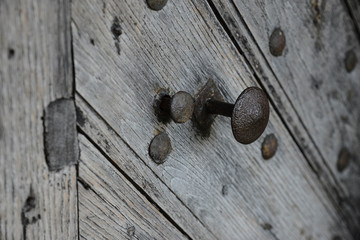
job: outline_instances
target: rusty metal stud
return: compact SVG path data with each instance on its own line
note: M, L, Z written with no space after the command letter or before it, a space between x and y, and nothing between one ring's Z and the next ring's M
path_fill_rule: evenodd
M283 32L280 28L276 28L272 33L269 40L269 48L272 55L278 57L276 56L281 56L285 47L286 43L286 41L285 36Z
M175 123L183 123L189 120L191 117L193 113L194 109L194 100L192 96L188 93L183 91L179 91L171 97L168 95L163 96L159 105L161 111L168 113Z
M147 0L147 4L150 9L157 11L161 10L167 3L168 0Z
M346 53L345 62L345 67L347 71L347 72L351 72L355 67L357 63L357 57L354 51L352 50L351 50Z
M207 112L211 114L217 114L229 117L231 117L231 121L232 131L234 136L237 141L243 144L249 144L255 141L262 134L266 127L269 119L269 103L266 95L262 89L255 87L249 87L242 92L236 101L235 104L231 104L216 100L211 99L207 100L205 104Z
M171 141L169 137L166 132L162 132L154 137L150 143L149 148L149 154L155 163L159 164L163 163L168 155L171 151L172 150Z
M263 142L261 148L262 155L265 160L267 160L271 158L275 155L278 146L277 139L274 134L270 134L265 137Z
M344 171L347 166L349 165L350 161L351 154L350 153L346 147L343 147L340 151L338 156L337 167L338 171L340 172Z

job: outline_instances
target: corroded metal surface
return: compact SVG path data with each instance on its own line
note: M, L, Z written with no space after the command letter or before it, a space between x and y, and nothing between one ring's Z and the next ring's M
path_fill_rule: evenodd
M167 3L168 0L147 0L147 4L150 9L157 11L161 10Z
M233 112L234 104L218 101L210 99L206 103L206 108L208 112L212 114L216 114L228 117L231 117Z
M175 123L183 123L187 121L192 117L194 109L194 99L189 93L182 91L178 92L171 97L169 91L165 89L160 89L158 93L155 97L153 107L154 105L155 115L157 116L158 120L165 123L170 121L170 117Z
M340 151L338 156L337 167L338 171L340 172L344 171L349 164L350 162L351 155L347 148L345 147L343 147Z
M68 99L62 98L51 102L45 109L44 122L44 144L45 158L49 171L58 171L62 169L66 166L77 164L79 155L78 141L77 137L76 124L75 104L73 99Z
M155 136L150 143L149 150L149 154L153 161L159 164L163 163L168 155L171 151L172 150L171 141L169 137L166 132L164 132Z
M277 151L278 145L277 139L274 134L268 134L264 139L261 148L262 155L265 160L267 160L271 158L275 155L276 151Z
M286 43L285 35L284 34L282 30L278 28L276 28L271 35L269 41L269 47L270 51L273 56L281 56L285 47Z
M249 144L255 141L262 134L266 127L269 119L269 103L266 95L262 89L255 87L249 87L242 92L236 101L235 104L231 120L231 124L234 137L239 142L243 144Z
M269 119L269 103L266 95L261 88L253 87L249 87L242 92L234 105L223 102L223 98L217 86L213 80L209 80L196 97L194 115L194 119L197 127L207 134L217 114L221 114L225 116L231 116L231 123L233 134L236 140L241 143L246 144L252 143L254 141L262 134L266 127Z
M170 107L170 115L174 122L179 123L183 123L189 120L193 114L194 108L194 100L192 96L188 93L183 91L179 91L172 97Z
M211 99L214 100L220 101L224 101L224 99L219 89L215 83L212 79L209 79L207 83L205 85L195 97L194 120L197 128L203 133L208 133L209 130L216 116L215 114L212 114L207 111L206 106L206 102Z
M351 50L346 53L345 62L345 67L348 72L351 72L355 67L357 63L357 57L354 51L352 50Z

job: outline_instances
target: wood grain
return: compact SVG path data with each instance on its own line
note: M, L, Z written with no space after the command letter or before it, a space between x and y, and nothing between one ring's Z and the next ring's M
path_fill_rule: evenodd
M83 183L79 189L79 214L80 220L79 225L80 237L86 239L188 239L168 221L156 207L150 202L107 160L84 136L79 137L81 152L81 157L79 165L79 177Z
M243 88L256 84L256 80L242 56L238 53L206 3L202 1L169 2L161 12L150 11L143 2L123 1L109 1L104 5L102 1L74 2L72 6L73 20L74 53L77 91L76 103L81 112L79 127L124 172L135 182L150 196L156 196L157 189L166 186L217 239L302 239L306 238L329 239L336 235L350 240L348 229L339 215L338 206L332 202L315 174L306 161L277 114L272 107L269 125L263 137L251 145L240 145L233 139L229 120L221 117L216 118L209 138L203 138L194 129L191 122L183 124L162 124L157 121L152 108L154 96L160 87L169 88L174 91L187 91L194 95L210 77L217 82L227 101L234 101ZM158 131L166 131L172 140L173 150L165 163L161 165L154 164L148 155L148 144ZM279 140L279 148L274 158L266 162L262 159L260 150L262 138L273 132ZM191 238L198 239L182 219L189 220L181 214L168 211L170 201L154 200ZM126 144L139 158L123 158L122 152ZM152 182L157 178L161 180L150 187L138 183L145 172L144 180ZM121 25L121 35L115 36L111 30L114 25ZM134 168L135 164L141 167Z
M59 98L70 98L73 94L73 83L70 32L70 8L69 1L54 1L42 0L38 1L6 0L0 2L0 44L1 48L0 61L0 227L0 239L77 239L77 216L76 171L75 166L67 166L56 172L49 172L44 155L43 123L42 119L45 107L51 102Z
M360 2L356 0L346 0L345 3L348 11L350 15L357 30L358 37L360 40Z
M199 147L198 140L194 143L187 142L185 147L174 149L165 163L159 166L150 161L148 156L140 158L134 150L129 148L111 127L84 102L81 97L77 96L76 100L80 122L79 126L87 135L117 167L125 173L164 211L193 239L212 239L210 235L202 234L200 238L198 232L204 229L209 229L217 239L304 239L314 237L321 239L329 239L333 236L339 235L344 239L351 239L346 227L329 200L298 151L293 156L290 137L280 142L279 149L274 158L265 163L261 158L260 149L255 150L256 154L241 152L239 158L233 158L231 154L239 154L239 149L226 154L224 149L218 149L211 151L214 140L206 144L206 148L197 152L193 149ZM173 144L181 144L183 141L177 141L179 130L172 129L170 136ZM205 159L201 159L198 155L206 155ZM183 157L183 151L188 153ZM275 132L271 128L269 132ZM218 155L224 155L221 159ZM197 218L201 221L199 225Z
M86 131L87 136L98 146L103 150L102 154L112 159L117 166L121 166L120 168L138 189L142 189L142 193L158 205L164 212L168 213L173 220L194 239L217 239L211 232L211 229L207 229L193 214L189 209L173 192L144 162L122 139L118 137L116 133L97 115L79 95L76 96L78 126L82 131Z
M357 106L360 102L360 98L355 89L360 89L360 68L358 64L353 71L347 72L345 66L346 51L352 50L359 58L360 54L359 39L352 20L349 15L345 4L338 1L293 1L285 2L281 0L268 2L264 1L244 1L240 0L230 1L214 0L212 5L234 43L246 58L259 80L272 98L277 110L303 152L307 160L335 202L341 206L344 217L348 219L349 224L355 236L360 236L359 228L360 222L360 192L358 187L360 183L360 158L357 149L360 143L360 110ZM283 55L279 57L272 56L269 50L269 37L275 28L282 28L286 38L286 46ZM340 150L345 147L350 150L352 156L349 167L343 172L337 171L337 163Z

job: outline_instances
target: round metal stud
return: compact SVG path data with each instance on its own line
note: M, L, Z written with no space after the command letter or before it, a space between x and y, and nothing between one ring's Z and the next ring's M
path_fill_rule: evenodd
M172 98L170 108L170 115L174 122L179 123L183 123L189 120L191 117L193 113L194 109L194 100L192 96L188 93L183 91L180 91L175 94Z
M276 28L272 33L269 40L269 46L270 52L272 55L277 57L282 55L284 49L286 44L286 41L285 36L283 32L280 28Z
M347 72L351 72L355 67L357 63L357 57L354 51L352 50L351 50L346 53L345 62L345 67L347 71Z
M163 96L159 105L160 110L163 112L168 114L174 122L179 123L184 123L190 119L193 113L194 109L194 100L192 96L188 93L183 91L179 91L171 97L168 95Z
M337 167L338 171L341 172L345 170L349 164L350 162L351 155L349 151L346 147L343 147L340 151L338 156Z
M277 139L274 134L271 133L264 138L261 148L262 155L265 160L267 160L271 158L275 155L276 151L277 151L278 145Z
M171 151L172 150L171 141L169 137L166 132L162 132L154 137L151 142L149 148L149 154L153 161L159 164L163 163L168 155Z
M161 10L167 3L168 0L147 0L147 4L150 9L157 11Z

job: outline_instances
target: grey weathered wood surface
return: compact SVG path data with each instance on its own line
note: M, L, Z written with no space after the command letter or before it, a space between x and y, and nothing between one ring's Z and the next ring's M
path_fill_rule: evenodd
M153 113L152 102L158 88L169 87L175 91L184 90L194 94L210 77L218 82L227 100L233 101L245 86L256 85L256 81L244 58L238 53L212 12L208 4L204 1L182 2L169 2L161 12L150 11L144 2L124 1L110 1L106 3L95 1L73 2L73 38L77 91L79 95L77 105L84 114L78 125L126 174L130 170L130 177L150 196L155 196L159 189L165 189L164 196L170 190L178 199L165 201L160 197L158 205L165 209L179 200L194 214L193 221L199 220L218 239L299 239L304 238L329 239L337 234L350 240L349 232L339 214L339 205L330 200L318 178L304 158L277 114L272 108L270 123L265 134L274 133L281 142L276 157L267 163L261 159L260 140L249 146L240 145L233 140L229 120L218 117L213 127L210 138L205 139L196 134L191 122L181 125L171 123L165 126L157 121ZM155 165L147 154L148 143L159 130L166 130L173 142L173 151L164 165ZM197 239L196 233L184 222L182 213L166 212L191 237ZM125 144L138 157L124 158L120 155ZM115 37L110 30L115 21L120 24L122 34ZM150 187L139 184L142 180L155 183ZM229 189L227 194L222 195L224 185ZM145 177L139 178L144 172L148 173Z
M83 154L79 180L81 237L88 238L185 238L180 229L194 239L329 239L337 235L347 240L358 231L359 213L355 208L359 202L359 168L357 150L359 143L359 97L356 93L359 88L359 66L351 73L345 73L343 60L346 50L353 49L359 55L359 40L349 14L359 29L358 2L348 0L348 6L336 2L312 1L307 3L295 1L214 1L170 2L160 13L149 10L144 1L73 1L73 26L78 93L78 126L92 143L82 137ZM76 169L73 165L77 162L77 145L74 141L73 82L70 24L70 1L36 1L0 1L0 44L2 48L0 76L0 239L74 239L78 237ZM153 114L152 105L153 96L160 87L168 87L175 91L185 90L195 94L208 78L216 79L228 101L233 101L245 86L261 84L268 92L273 104L271 121L266 133L275 133L281 143L277 155L267 163L261 159L260 140L249 146L242 146L233 141L228 119L218 117L209 138L199 137L190 122L183 125L158 123ZM164 165L155 165L148 156L147 147L152 137L160 131L168 131L175 148ZM269 55L267 42L272 30L280 26L284 30L288 42L284 56L277 58ZM49 111L55 118L44 115L49 104L61 99L71 102L71 113L65 118L69 126L61 126L60 111ZM338 152L344 145L354 154L349 168L341 174L335 169ZM48 146L51 152L44 155L44 126L50 126ZM69 141L72 151L65 151L63 160L59 151L67 148ZM118 31L110 32L115 22Z
M79 184L79 227L80 237L86 239L181 239L189 239L172 225L152 203L147 200L145 196L136 189L133 184L124 177L84 136L79 137L81 153L79 165L79 178L86 183L83 185Z
M357 33L359 38L360 36L360 2L357 0L347 0L345 1L347 5L345 6L348 8L349 14L353 20L355 25L357 29Z
M77 95L76 101L78 109L79 128L101 149L103 154L113 161L115 165L128 175L131 179L193 239L213 239L212 233L218 239L298 239L316 237L320 239L329 239L333 236L339 235L346 239L351 239L344 224L338 216L336 211L322 190L320 185L312 174L303 158L297 153L293 156L290 136L282 140L279 154L272 164L261 160L261 153L257 151L258 157L243 153L246 158L233 159L229 154L225 154L223 162L218 163L219 155L211 151L213 141L207 144L206 149L197 153L202 154L207 151L206 162L197 156L193 156L196 151L185 148L177 149L163 166L158 166L150 161L147 156L140 158L99 115ZM171 137L173 141L178 137L179 132L173 130ZM223 194L224 185L228 189L227 193ZM182 158L185 151L189 154ZM187 131L191 131L191 127L187 127ZM198 224L198 218L202 223ZM205 226L209 231L204 230Z
M78 94L76 97L78 125L81 130L86 132L87 136L95 141L95 144L102 148L103 154L112 159L128 178L132 179L133 183L143 190L142 194L145 194L160 206L161 209L170 214L174 221L194 239L217 239L213 235L192 213L189 209L171 190L168 186L164 184L134 151L113 131L109 125L108 126Z
M283 118L313 169L324 184L324 186L338 204L342 206L344 216L348 219L354 234L360 235L359 229L360 221L360 167L358 149L360 142L360 95L356 93L360 87L360 69L358 65L350 74L346 71L344 61L346 52L351 49L360 57L360 45L354 24L347 11L345 4L340 1L285 1L280 0L272 1L244 1L240 0L230 1L214 0L214 5L235 43L240 48L256 75L272 98L277 109ZM286 47L282 56L277 57L272 56L269 50L269 37L275 28L281 28L286 36ZM352 156L349 167L342 173L336 169L339 152L344 147L348 148Z
M43 121L44 110L50 102L60 98L70 98L73 94L73 77L72 72L70 28L70 4L68 0L60 1L43 0L39 1L15 0L0 1L0 43L1 49L0 66L0 239L77 239L77 226L76 171L75 166L67 166L56 172L50 172L46 163L44 154Z

